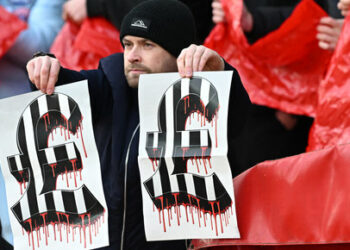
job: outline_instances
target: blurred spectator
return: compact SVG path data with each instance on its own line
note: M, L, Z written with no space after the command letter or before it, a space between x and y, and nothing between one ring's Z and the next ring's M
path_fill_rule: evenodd
M64 0L0 0L0 5L23 20L27 22L28 28L21 33L14 44L0 61L0 98L8 97L14 95L25 93L30 91L27 81L25 65L27 61L31 58L34 53L40 50L44 51L48 51L57 33L63 24L61 16Z
M258 1L246 0L242 15L241 22L242 28L246 35L249 42L252 43L276 29L288 18L299 1L287 0L280 1L268 0ZM315 0L325 11L327 11L332 18L325 18L320 20L319 33L318 39L320 40L320 47L324 49L334 49L337 40L339 36L343 21L334 18L341 18L339 11L336 10L336 2L333 0ZM226 21L220 0L213 0L212 6L213 8L213 22L218 23Z
M248 116L248 118L245 129L236 140L234 150L237 154L236 159L234 176L262 161L276 159L304 152L307 146L308 134L312 119L307 117L288 114L284 112L270 108L254 104ZM291 14L299 1L288 0L280 1L268 0L258 1L245 0L241 19L241 26L249 42L253 43L266 35L270 32L276 30ZM342 20L337 20L331 17L321 18L318 28L318 33L317 37L320 42L320 47L324 49L334 49L338 39L342 24ZM213 0L213 21L216 23L225 22L226 18L220 0ZM317 2L326 11L332 6L332 15L339 16L334 10L335 1L319 0Z

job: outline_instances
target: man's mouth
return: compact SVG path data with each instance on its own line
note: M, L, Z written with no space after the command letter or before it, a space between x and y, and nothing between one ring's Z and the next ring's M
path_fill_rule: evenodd
M130 69L129 72L139 74L147 72L146 71L142 69Z

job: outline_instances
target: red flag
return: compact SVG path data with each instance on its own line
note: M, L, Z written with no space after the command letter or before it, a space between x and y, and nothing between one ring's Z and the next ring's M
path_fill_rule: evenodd
M306 115L314 115L317 102L317 89L326 69L331 53L320 49L316 38L316 28L321 18L327 15L313 0L303 0L295 9L291 16L282 24L280 28L270 33L252 45L249 45L241 28L240 21L243 4L241 0L221 0L226 15L227 23L217 25L206 40L205 45L215 50L239 71L243 83L253 103L279 109L285 112Z
M310 133L308 151L323 148L330 145L342 144L350 142L350 76L350 17L348 16L344 23L342 32L325 78L322 82L319 89L319 104L316 113L314 124Z
M58 58L62 66L71 69L78 70L85 69L85 70L98 68L99 59L115 53L124 51L119 40L119 31L109 22L102 18L93 18L91 19L85 19L81 26L69 22L64 25L51 48L51 52Z
M17 38L21 31L27 28L27 24L21 20L16 16L10 13L5 9L1 6L0 7L0 25L1 29L0 36L0 58L4 55L13 44Z
M263 246L268 249L350 249L350 218L349 214L350 202L348 195L350 188L350 144L307 153L274 161L266 161L248 170L235 178L234 183L238 225L241 235L241 239L213 240L193 240L195 248L215 246L232 246L225 249L259 249Z

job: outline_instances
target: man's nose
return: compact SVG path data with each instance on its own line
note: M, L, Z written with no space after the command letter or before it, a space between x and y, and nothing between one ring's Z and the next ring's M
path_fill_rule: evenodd
M138 46L134 46L129 52L127 57L128 61L133 63L136 62L141 62L141 57L140 50Z

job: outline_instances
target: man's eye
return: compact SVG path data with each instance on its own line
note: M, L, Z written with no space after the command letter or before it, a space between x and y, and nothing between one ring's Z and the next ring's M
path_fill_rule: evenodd
M146 43L143 45L147 48L152 48L153 46L153 44L151 43Z
M124 42L124 47L131 47L131 43Z

